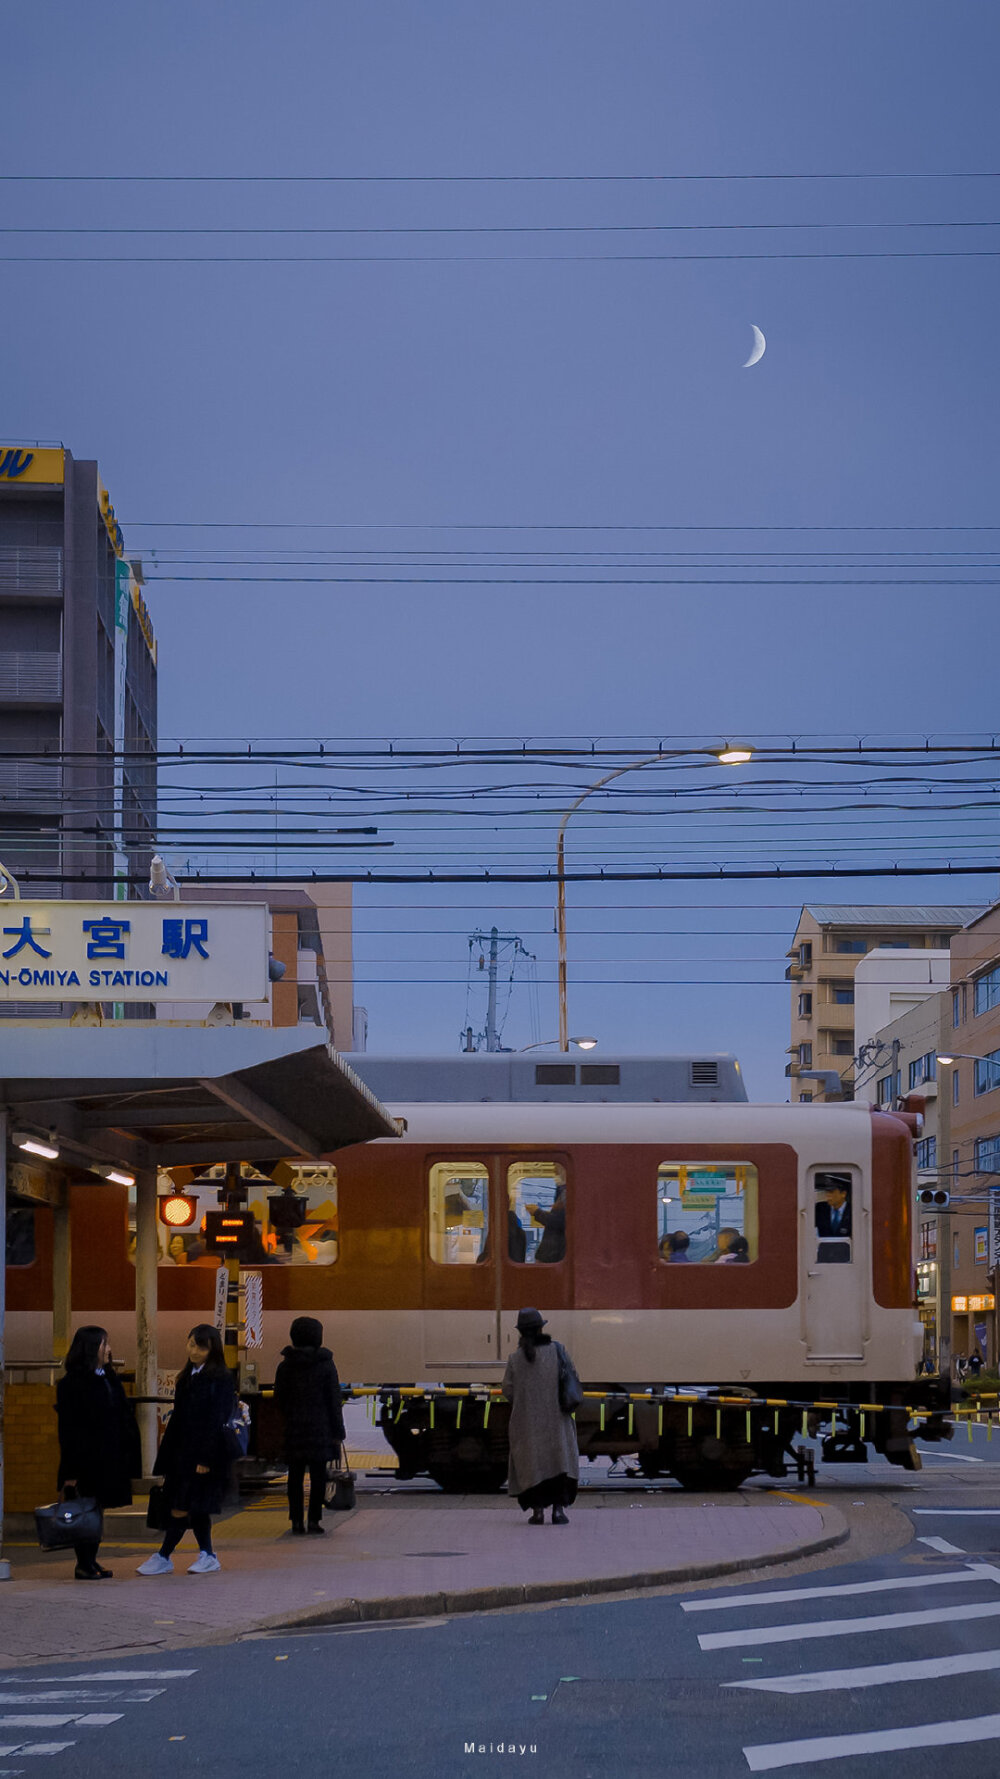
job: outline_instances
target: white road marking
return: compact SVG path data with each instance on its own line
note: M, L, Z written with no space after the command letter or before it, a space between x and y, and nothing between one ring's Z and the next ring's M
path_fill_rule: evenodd
M74 1741L26 1744L20 1743L10 1745L0 1746L0 1757L35 1755L55 1755L75 1746Z
M972 1672L983 1672L1000 1668L1000 1649L967 1654L854 1668L828 1670L725 1683L725 1687L793 1694L856 1689L916 1680L929 1680Z
M122 1719L123 1713L59 1714L44 1713L31 1715L16 1714L0 1716L0 1728L7 1730L14 1728L29 1728L33 1729L65 1727L71 1724L84 1725L91 1727L105 1727Z
M922 1508L916 1507L910 1511L917 1515L930 1515L944 1517L1000 1517L1000 1509L971 1508L967 1509L955 1508Z
M704 1650L738 1647L894 1630L924 1625L966 1621L1000 1616L1000 1601L909 1612L774 1626L698 1635L699 1646Z
M1000 1738L1000 1714L983 1717L912 1726L905 1728L866 1732L747 1747L743 1751L752 1772L765 1772L781 1767L829 1759L923 1747L946 1746Z
M156 1697L163 1695L164 1688L125 1692L117 1690L54 1690L47 1692L36 1692L16 1693L0 1692L0 1708L10 1704L25 1705L30 1704L107 1702L112 1700L124 1702L149 1702Z
M931 1535L919 1536L918 1541L942 1554L966 1554L962 1547L958 1547L941 1537Z
M188 1678L196 1673L197 1669L149 1671L111 1670L81 1674L77 1673L52 1677L51 1685L63 1685L97 1681L120 1682L131 1682ZM0 1686L18 1684L15 1675L0 1680ZM45 1676L38 1676L31 1684L43 1684Z
M968 1462L980 1465L986 1461L979 1457L931 1448L920 1447L922 1457L936 1457L954 1461Z
M924 1588L935 1585L969 1582L984 1579L1000 1580L1000 1571L988 1564L970 1564L962 1569L930 1575L909 1576L856 1583L773 1591L752 1595L730 1595L720 1598L702 1599L681 1603L685 1612L731 1609L800 1600L859 1595L910 1588Z

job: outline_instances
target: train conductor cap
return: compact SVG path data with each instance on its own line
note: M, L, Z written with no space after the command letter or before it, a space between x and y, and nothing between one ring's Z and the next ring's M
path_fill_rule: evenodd
M516 1324L517 1331L521 1333L539 1331L546 1326L546 1321L537 1309L532 1307L521 1308L518 1314Z

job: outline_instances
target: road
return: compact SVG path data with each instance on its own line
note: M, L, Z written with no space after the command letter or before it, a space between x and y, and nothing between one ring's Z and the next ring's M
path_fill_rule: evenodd
M0 1776L42 1774L48 1779L153 1779L211 1771L215 1779L323 1779L335 1773L436 1779L522 1765L551 1779L626 1779L646 1774L728 1779L752 1773L884 1775L889 1779L995 1779L1000 1763L1000 1443L976 1431L950 1448L932 1447L923 1472L909 1476L882 1464L823 1469L816 1494L843 1509L852 1524L852 1543L815 1561L721 1585L407 1624L289 1633L158 1657L18 1669L0 1676Z

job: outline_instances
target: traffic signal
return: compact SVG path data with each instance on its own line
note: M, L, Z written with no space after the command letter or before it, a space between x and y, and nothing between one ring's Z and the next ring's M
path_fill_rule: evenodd
M207 1212L204 1221L204 1230L206 1249L209 1253L243 1259L247 1257L254 1244L255 1232L255 1220L252 1212L242 1211L217 1210Z
M939 1188L920 1188L917 1193L917 1203L924 1208L942 1210L948 1208L950 1201L950 1193L947 1189Z
M180 1229L191 1226L198 1214L198 1201L195 1197L175 1191L168 1195L160 1196L158 1200L158 1213L160 1221L169 1228Z

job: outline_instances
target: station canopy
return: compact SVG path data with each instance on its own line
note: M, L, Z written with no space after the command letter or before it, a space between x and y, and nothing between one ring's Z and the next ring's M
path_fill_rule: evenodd
M399 1135L399 1127L373 1093L330 1045L317 1041L317 1028L174 1027L134 1024L94 1027L18 1022L0 1022L0 1105L7 1106L13 1143L25 1135L58 1150L58 1166L99 1171L106 1165L147 1169L298 1157L316 1160L350 1144Z

